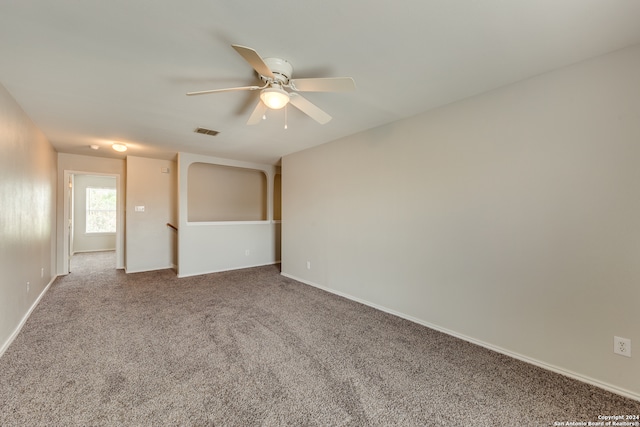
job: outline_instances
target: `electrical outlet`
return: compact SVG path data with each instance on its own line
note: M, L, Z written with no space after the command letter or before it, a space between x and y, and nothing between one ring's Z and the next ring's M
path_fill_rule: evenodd
M308 270L312 269L311 268L311 261L307 261L307 264L306 265Z
M41 270L41 278L44 278L44 267L42 267Z
M614 353L627 357L631 357L631 341L630 339L614 336Z
M250 255L250 250L248 249L245 250L245 255L248 256Z
M30 287L30 282L27 282L26 285L26 292L29 293Z

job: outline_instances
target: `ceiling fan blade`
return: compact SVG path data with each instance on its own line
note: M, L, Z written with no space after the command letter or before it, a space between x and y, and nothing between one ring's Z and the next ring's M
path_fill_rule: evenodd
M325 124L329 122L332 118L332 117L315 105L302 96L296 93L289 93L290 98L289 102L294 106L321 124Z
M246 86L244 87L238 87L228 88L209 90L192 92L188 92L186 95L190 96L195 95L200 95L221 92L235 91L248 90L253 90L262 89L262 87L256 86Z
M238 45L232 45L233 48L251 65L258 74L274 79L275 77L270 68L266 64L260 55L253 49L246 47Z
M337 77L335 78L310 78L294 79L289 82L289 84L293 90L304 92L343 92L355 90L355 83L352 77Z
M258 103L255 108L248 120L246 125L255 125L259 123L262 119L264 115L267 110L267 106L260 100L259 99Z

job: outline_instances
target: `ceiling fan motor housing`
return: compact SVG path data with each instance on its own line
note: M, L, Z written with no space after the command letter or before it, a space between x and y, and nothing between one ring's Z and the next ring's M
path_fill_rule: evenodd
M273 81L282 85L288 84L290 77L291 79L293 69L292 65L284 59L276 58L264 58L265 65L267 65L274 75ZM273 80L260 74L260 79L266 83L271 80Z

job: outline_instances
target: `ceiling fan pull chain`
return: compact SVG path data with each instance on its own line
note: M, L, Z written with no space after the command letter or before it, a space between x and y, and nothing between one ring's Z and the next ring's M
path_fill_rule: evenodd
M284 128L285 130L288 129L287 118L287 113L288 109L286 104L284 110L284 115L285 121Z

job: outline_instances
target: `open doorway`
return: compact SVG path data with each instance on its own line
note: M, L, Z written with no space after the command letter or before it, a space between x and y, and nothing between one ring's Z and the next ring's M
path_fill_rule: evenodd
M77 252L71 257L70 266L70 273L75 276L80 276L99 273L101 277L109 277L107 275L114 273L115 271L116 260L115 251L99 251L97 252Z
M120 175L64 170L65 189L64 194L64 215L65 219L63 261L64 269L63 274L68 274L74 268L78 268L78 262L71 262L75 254L86 254L104 252L113 252L113 269L124 268L123 243L123 207L121 201Z

